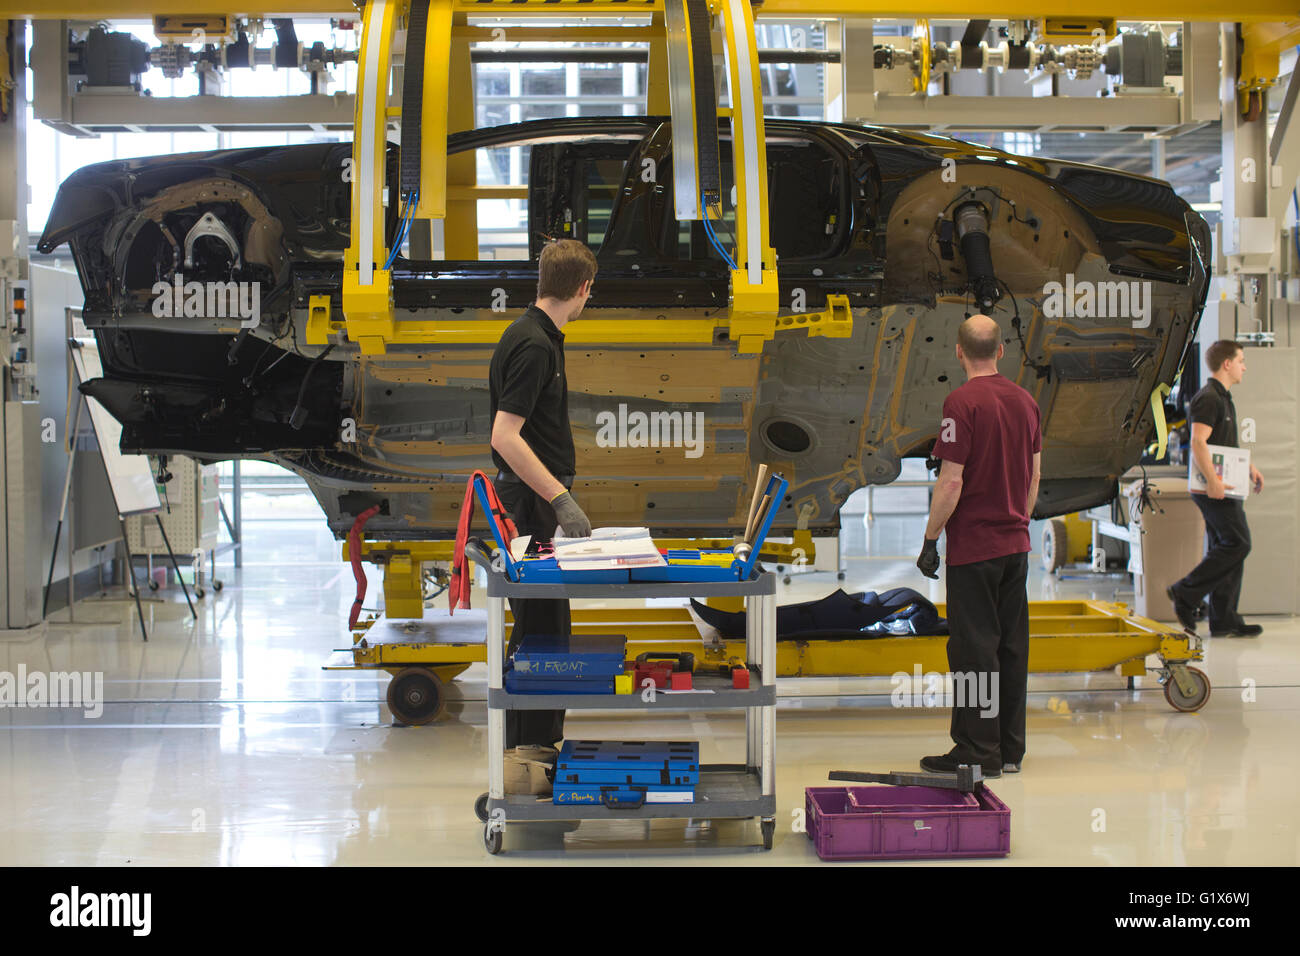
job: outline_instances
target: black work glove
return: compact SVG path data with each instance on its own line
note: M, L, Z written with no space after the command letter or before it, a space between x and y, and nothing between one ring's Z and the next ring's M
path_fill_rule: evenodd
M940 565L940 558L937 548L937 539L926 538L916 565L927 578L938 579L937 571Z
M550 502L564 535L571 538L590 537L592 530L591 523L586 515L569 492L565 491Z

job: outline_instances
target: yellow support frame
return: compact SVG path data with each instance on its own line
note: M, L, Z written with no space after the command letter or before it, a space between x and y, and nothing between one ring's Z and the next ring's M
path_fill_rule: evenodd
M447 153L450 59L447 54L453 30L453 0L430 0L427 24L427 35L423 68L423 106L421 124L421 169L419 194L414 219L445 219L448 199Z
M358 343L362 354L383 354L395 331L390 271L381 268L387 256L383 199L386 169L388 98L393 40L399 5L398 0L370 0L365 9L358 63L357 93L355 98L350 243L344 258L342 305L349 339Z
M1200 640L1129 612L1127 605L1092 600L1030 601L1030 645L1029 668L1031 673L1094 672L1118 668L1122 677L1146 675L1146 659L1154 654L1175 680L1186 664L1204 659ZM777 646L776 677L890 677L900 674L947 672L946 636L845 640L780 641ZM745 660L745 641L702 641L686 607L578 608L572 610L574 634L625 633L629 660L644 652L695 654L697 670L705 671ZM362 622L355 631L351 661L341 654L324 666L328 669L396 668L411 665L429 666L446 679L441 669L448 668L453 676L473 663L487 660L484 644L391 643L371 644L364 637L374 620ZM939 604L939 614L946 614L946 605Z
M736 197L736 270L731 273L731 314L730 337L738 342L739 353L761 352L765 341L774 337L779 302L775 254L769 242L767 163L761 85L753 13L749 0L713 0L709 8L722 15L724 51L731 101L732 151Z

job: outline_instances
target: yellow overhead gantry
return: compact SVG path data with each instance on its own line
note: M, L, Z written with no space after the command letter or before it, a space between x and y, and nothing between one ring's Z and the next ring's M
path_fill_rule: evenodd
M389 344L495 343L507 323L488 320L398 320L394 315L390 248L386 241L383 196L387 121L401 112L387 106L387 90L399 17L417 25L428 16L421 64L407 62L406 70L422 70L424 95L420 142L401 144L420 153L419 193L412 218L443 220L448 241L461 243L450 258L477 259L475 203L478 197L471 157L447 157L448 131L473 126L467 97L449 97L449 88L472 89L467 45L491 37L490 31L469 28L464 8L480 13L503 7L489 2L466 6L454 0L370 0L364 11L355 110L351 243L345 257L341 322L332 319L324 296L311 301L308 341L323 344L332 332L343 328L364 354L384 354ZM769 240L766 155L761 89L752 8L748 0L664 0L615 2L580 3L583 18L663 11L675 29L663 29L657 15L650 28L631 28L661 51L652 57L652 66L668 70L677 88L692 87L689 97L671 99L675 135L695 138L701 130L716 138L716 115L730 117L735 190L736 244L729 311L708 317L652 322L592 318L585 321L573 340L599 342L712 341L715 328L725 328L741 352L757 353L779 328L803 328L811 335L850 336L852 319L847 296L830 296L826 311L779 319L775 254ZM712 53L708 20L720 16L731 108L721 111L712 92ZM507 5L510 17L554 16L575 5L562 0L514 0ZM567 28L559 33L572 41L635 37L600 26ZM693 204L692 218L720 219L721 198L715 181L707 204ZM651 76L652 95L662 99L666 76ZM694 77L709 77L708 95L695 96ZM699 155L694 146L679 156L695 165ZM520 28L530 38L551 38L531 28ZM398 202L395 184L389 184L390 202Z
M468 16L506 15L512 20L580 15L586 21L633 15L652 15L651 26L510 27L530 39L607 40L615 37L650 41L649 99L659 107L667 99L673 116L674 176L681 194L683 182L705 189L702 137L715 136L714 115L730 119L736 229L728 308L706 317L642 320L630 315L587 319L570 333L574 343L705 342L722 328L742 353L756 353L779 331L801 329L812 335L850 337L853 320L847 296L830 295L824 312L780 316L775 257L769 236L766 149L753 8L748 0L370 0L364 7L355 114L352 238L345 259L341 317L331 317L327 297L312 298L307 341L324 345L332 333L343 330L365 355L383 355L390 345L494 343L508 323L468 316L443 319L398 319L395 315L383 200L387 122L402 112L387 105L387 89L399 21L426 23L422 62L405 64L423 75L424 108L418 143L401 144L420 153L419 192L411 218L443 220L449 259L477 259L477 199L501 194L477 187L472 156L447 156L447 133L473 127L472 96L450 96L450 90L473 90L468 45L493 38L491 30L468 25ZM1273 22L1273 26L1248 28L1246 36L1258 50L1245 81L1254 92L1267 84L1267 65L1300 22L1291 0L1258 0L1243 11L1205 2L1175 5L1147 0L1124 12L1126 17ZM850 0L764 0L764 15L918 15L966 17L977 10L935 5L893 10L887 4ZM677 218L717 221L723 200L714 182L712 194L678 195ZM712 91L711 19L718 17L731 106L721 110ZM1038 20L1047 28L1059 29L1066 18L1044 16L1040 6L1016 2L977 12ZM1114 19L1100 18L1102 32L1113 33ZM389 183L391 204L403 200Z

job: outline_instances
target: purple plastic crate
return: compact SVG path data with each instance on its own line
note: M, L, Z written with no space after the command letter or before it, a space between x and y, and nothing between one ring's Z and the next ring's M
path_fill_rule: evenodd
M865 813L897 812L918 813L953 810L979 810L979 803L973 794L937 787L873 785L848 788L848 812Z
M892 807L869 813L850 806L849 790L869 788L826 787L806 789L806 830L822 860L919 859L1006 856L1010 848L1010 809L985 786L973 794L979 807L974 810L955 807L919 812ZM933 788L889 788L900 790Z

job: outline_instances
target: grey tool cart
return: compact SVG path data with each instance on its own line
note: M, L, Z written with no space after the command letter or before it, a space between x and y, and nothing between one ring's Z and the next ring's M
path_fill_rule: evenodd
M487 571L488 761L488 792L474 808L484 823L484 843L491 854L501 853L506 826L515 822L689 818L707 820L759 818L764 848L771 849L775 829L776 577L757 570L747 580L613 583L521 583L510 581L499 561L496 567L483 549L471 542L464 553ZM647 701L638 687L630 694L520 694L507 692L502 684L506 643L505 614L507 598L630 600L673 597L714 597L743 596L746 606L746 662L757 677L746 690L734 688L729 678L701 673L694 679L694 688L704 693L658 691ZM744 709L746 721L746 759L744 764L702 764L693 803L644 803L635 808L616 808L603 805L554 805L533 795L504 793L505 712L518 709L559 710L714 711Z

